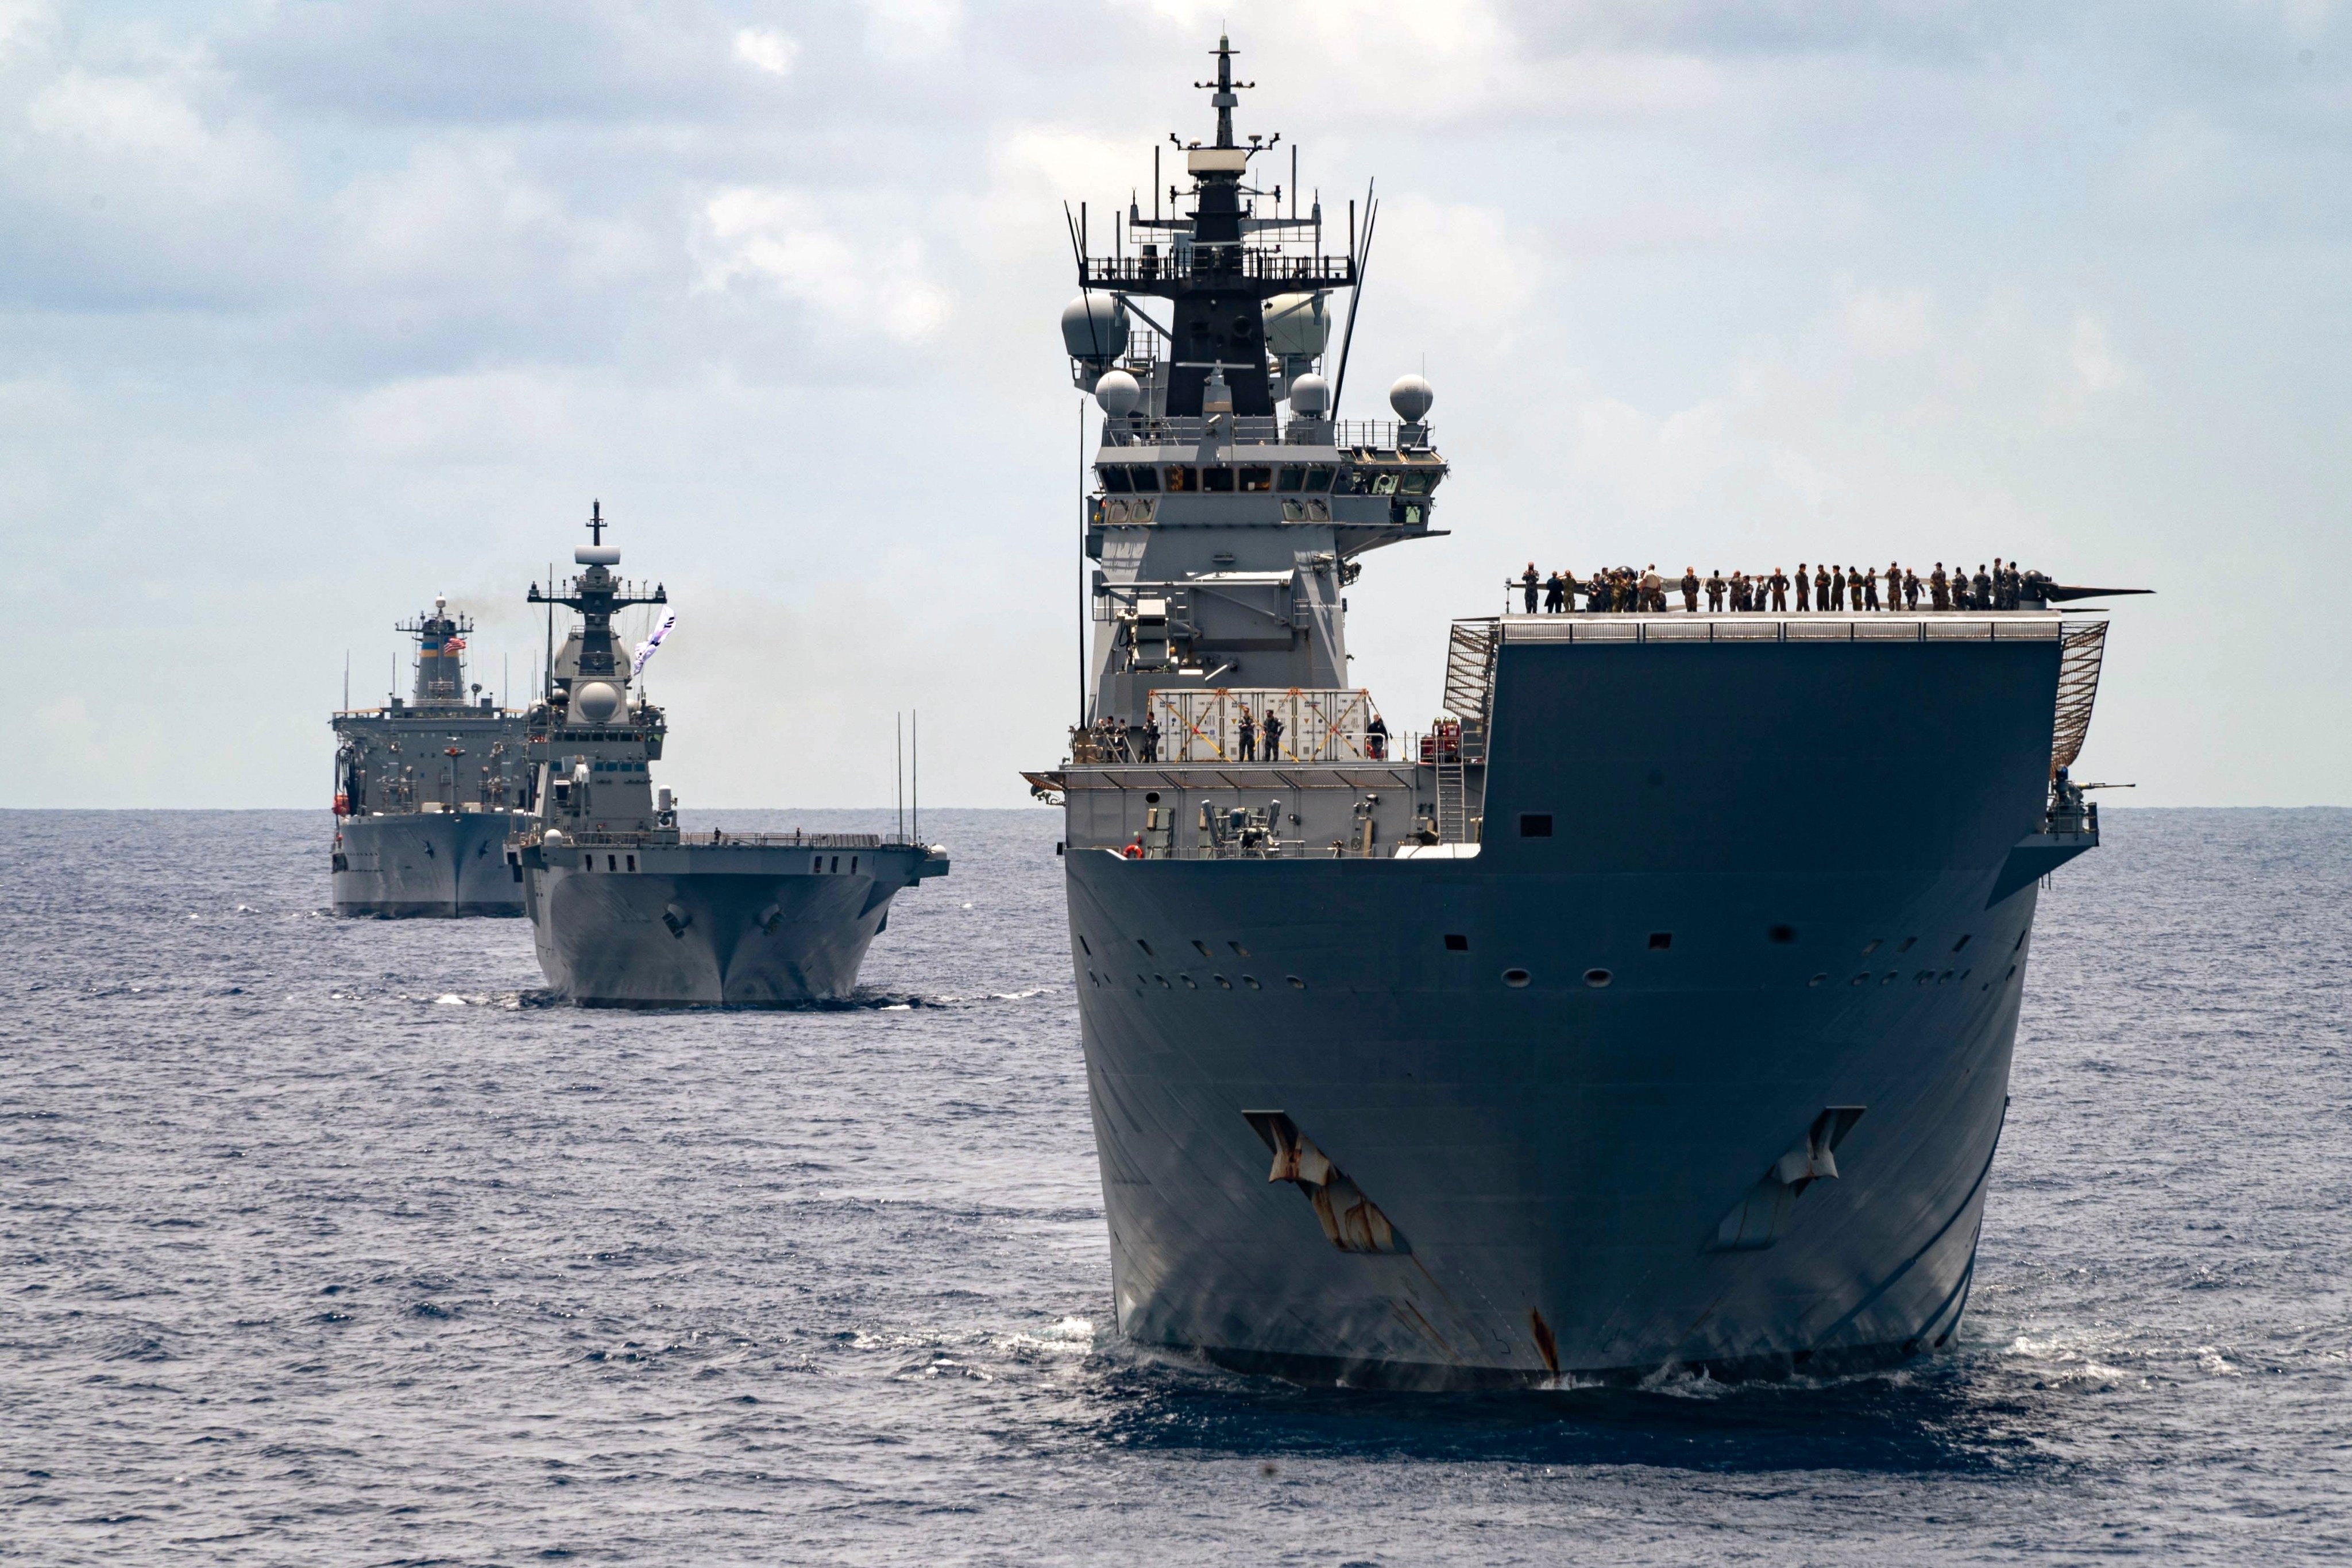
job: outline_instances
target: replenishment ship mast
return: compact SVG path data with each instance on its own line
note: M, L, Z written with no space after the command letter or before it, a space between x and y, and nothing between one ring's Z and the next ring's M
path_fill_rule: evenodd
M1455 621L1445 649L1445 711L1400 749L1346 672L1344 590L1370 550L1425 537L1445 465L1428 425L1431 388L1410 375L1391 388L1394 424L1340 421L1324 372L1328 300L1361 282L1372 211L1339 257L1251 173L1275 143L1234 139L1231 48L1219 41L1213 140L1184 147L1190 208L1163 218L1130 205L1111 256L1079 253L1080 293L1062 319L1076 378L1103 410L1087 552L1094 562L1092 690L1063 765L1026 775L1066 809L1069 930L1121 1331L1249 1371L1407 1387L1512 1384L1695 1364L1727 1373L1864 1365L1948 1345L1964 1313L2007 1087L2040 878L2098 842L2096 813L2065 774L2087 731L2105 622L2051 609L2063 590L1986 612L1776 613L1489 616ZM1705 715L1773 716L1725 730Z
M415 673L410 697L390 696L383 709L339 710L331 721L337 739L334 795L337 826L331 858L333 912L344 916L404 917L520 916L522 902L504 867L500 847L530 803L522 715L466 683L464 660L472 622L448 613L446 598L436 596L432 610L395 627L415 640Z
M631 1006L757 1006L844 999L852 993L867 944L886 927L892 897L904 887L949 871L945 849L869 834L691 834L679 829L673 793L651 783L667 733L664 710L646 700L639 679L658 638L624 657L614 640L613 614L634 605L667 604L665 587L639 592L614 575L621 552L602 542L601 505L589 521L593 544L574 552L581 572L563 585L531 586L529 603L566 606L581 617L555 660L547 694L529 713L529 756L537 772L539 806L509 843L506 855L533 924L537 956L551 988L580 1005Z

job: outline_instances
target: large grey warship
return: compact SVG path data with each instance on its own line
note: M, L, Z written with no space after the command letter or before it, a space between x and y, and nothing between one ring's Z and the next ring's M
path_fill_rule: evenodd
M416 648L413 691L405 700L394 693L382 710L344 710L334 714L336 832L331 857L333 911L338 915L387 917L520 916L523 904L503 862L502 845L530 802L522 713L502 708L477 684L467 690L464 662L470 621L449 614L446 598L436 597L433 610L394 628L412 636Z
M1965 1310L2006 1091L2040 879L2098 842L2096 813L2065 774L2087 729L2106 624L2054 608L2056 591L1988 613L1704 613L1486 616L1455 621L1445 649L1445 713L1400 749L1347 670L1344 590L1369 550L1425 538L1446 464L1433 443L1428 384L1409 375L1391 389L1395 423L1338 420L1326 302L1360 283L1375 208L1339 247L1250 175L1273 142L1235 142L1230 49L1219 41L1213 141L1184 146L1190 211L1128 209L1115 255L1091 255L1074 224L1082 291L1062 318L1076 379L1103 409L1086 546L1094 568L1091 700L1062 766L1027 774L1040 796L1065 802L1069 931L1121 1331L1249 1371L1396 1387L1541 1384L1684 1365L1735 1373L1863 1365L1948 1344Z
M949 871L945 850L872 834L693 834L680 830L672 792L654 789L649 765L662 756L667 718L637 684L648 647L627 658L616 650L611 618L626 606L667 603L665 588L640 593L614 576L620 552L602 542L601 506L591 513L592 545L574 552L582 571L565 585L531 586L530 603L570 607L580 618L551 668L549 690L527 716L539 805L508 845L506 858L532 921L538 959L551 988L580 1005L625 1006L775 1005L848 998L869 943L886 927L892 898L902 888Z

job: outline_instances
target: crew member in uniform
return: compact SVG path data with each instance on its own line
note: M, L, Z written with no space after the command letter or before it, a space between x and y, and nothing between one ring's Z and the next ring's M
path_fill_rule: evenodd
M1239 761L1246 763L1255 760L1256 727L1250 710L1245 703L1241 706L1239 723Z
M1706 584L1709 613L1717 613L1723 609L1726 587L1726 581L1718 569L1713 569Z
M1831 584L1831 608L1843 613L1846 607L1846 596L1847 578L1843 567L1833 570Z
M1938 612L1951 608L1948 582L1942 563L1937 562L1928 582L1931 599L1931 609Z
M1143 762L1155 763L1159 759L1159 748L1162 733L1155 717L1148 714L1140 736Z
M1807 563L1801 562L1795 576L1797 601L1796 608L1801 613L1808 613L1811 608L1811 582Z
M1560 573L1555 569L1543 582L1544 595L1542 607L1545 613L1560 613L1563 589ZM1535 607L1534 593L1531 586L1528 592L1528 605L1531 613Z
M1534 564L1530 560L1519 580L1523 587L1524 600L1526 613L1534 614L1537 609L1537 598L1539 578Z
M1276 763L1281 760L1279 743L1285 729L1283 722L1276 713L1269 711L1263 720L1263 761Z
M1696 613L1697 609L1697 598L1700 587L1700 581L1694 567L1686 566L1685 572L1681 580L1681 587L1686 613Z
M1787 607L1787 593L1789 579L1777 565L1769 581L1771 592L1772 609L1776 612L1784 612Z

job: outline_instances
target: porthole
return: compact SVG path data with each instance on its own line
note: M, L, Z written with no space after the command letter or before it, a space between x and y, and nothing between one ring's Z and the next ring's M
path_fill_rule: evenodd
M1213 974L1212 978L1219 987L1229 990L1233 989L1231 982L1221 974Z
M1777 924L1770 927L1768 931L1768 939L1772 942L1778 944L1791 944L1798 939L1795 928L1785 924Z
M1244 985L1253 990L1262 989L1261 983L1253 976L1245 975L1243 978Z
M1237 941L1229 941L1228 946L1235 955L1245 957L1251 956L1250 951L1242 943Z
M1604 988L1610 984L1613 977L1611 972L1604 968L1593 968L1586 971L1583 976L1584 983L1591 988Z
M1445 951L1458 952L1466 952L1469 949L1469 943L1465 933L1447 933L1442 938Z
M1160 798L1159 792L1154 791L1146 793L1145 798L1146 804L1158 804Z
M1213 956L1210 948L1203 942L1197 939L1193 939L1192 944L1203 958L1210 958Z
M1502 971L1501 981L1507 986L1514 988L1524 988L1530 984L1531 976L1528 971L1519 968L1512 968Z
M1870 977L1867 973L1859 973L1853 977L1850 984L1854 986L1860 986L1865 984Z
M1076 933L1081 947L1086 955L1091 957L1091 948L1083 933Z
M1141 952L1148 956L1156 956L1155 952L1147 941L1138 938L1136 943Z
M1881 986L1893 984L1897 977L1896 972L1885 972L1880 981Z
M1971 939L1971 934L1965 933L1955 942L1952 952L1957 952L1964 949L1969 943Z
M1883 944L1883 939L1873 938L1864 947L1862 951L1862 956L1867 956L1875 952Z
M1649 951L1654 952L1670 950L1673 940L1673 933L1666 931L1655 931L1649 933L1647 944Z
M1809 980L1809 985L1817 987L1824 984L1828 977L1826 973L1817 973Z
M1164 989L1172 989L1170 983L1164 975L1154 974L1153 979Z
M1932 981L1934 977L1934 972L1929 970L1921 970L1915 974L1915 984L1923 985Z
M1903 940L1896 949L1898 953L1909 951L1916 943L1917 939L1915 935Z
M1307 984L1303 979L1296 975L1290 975L1286 977L1288 983L1293 988L1302 990L1307 989Z
M1188 989L1197 989L1197 984L1189 974L1181 977Z
M1948 983L1953 979L1953 972L1946 971L1938 977L1937 984Z

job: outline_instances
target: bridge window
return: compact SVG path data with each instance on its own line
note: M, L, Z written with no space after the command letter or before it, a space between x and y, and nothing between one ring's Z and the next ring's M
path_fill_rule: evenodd
M1117 494L1129 493L1133 488L1128 466L1122 465L1106 465L1099 469L1102 486L1107 492Z
M1160 488L1160 476L1158 468L1148 464L1130 467L1129 475L1134 491L1138 493L1156 493Z
M1407 473L1402 479L1400 488L1403 495L1425 495L1431 492L1442 476L1433 472Z
M1163 471L1165 489L1170 493L1194 492L1200 489L1198 470L1188 467L1168 465Z
M1264 493L1271 490L1273 483L1273 470L1266 467L1246 467L1239 469L1239 489L1244 493Z
M1203 468L1200 470L1201 487L1204 491L1216 492L1229 492L1234 489L1234 469L1222 467Z
M1291 465L1280 468L1276 488L1280 493L1296 493L1301 489L1306 471L1302 466Z
M1309 492L1326 491L1331 489L1336 470L1331 466L1311 466L1306 470L1305 488Z

